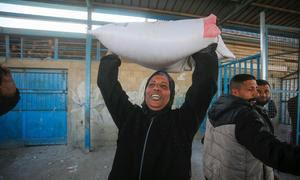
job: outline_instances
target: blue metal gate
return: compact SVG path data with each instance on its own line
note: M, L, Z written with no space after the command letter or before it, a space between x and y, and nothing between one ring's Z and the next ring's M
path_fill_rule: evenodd
M260 54L255 54L257 55L250 56L237 60L235 60L228 62L220 64L218 70L219 70L218 75L218 87L217 94L213 99L211 103L212 104L216 101L217 97L221 96L223 94L229 94L229 84L232 77L237 74L250 74L255 76L256 74L256 78L259 79L260 77ZM205 127L207 116L200 126L200 130L203 135L205 131Z
M280 112L279 110L280 116L280 123L282 124L286 124L290 125L291 123L290 116L288 110L288 100L294 97L298 94L297 90L298 84L298 78L295 73L292 73L291 75L283 77L280 81L281 85L281 91L277 91L275 92L280 93Z
M219 69L218 86L217 96L219 96L223 94L228 94L229 92L229 83L232 77L237 74L249 74L254 75L258 80L260 77L260 54L259 54L251 56L247 57L246 57L239 60L236 60L219 65Z
M18 88L19 88L21 97L20 101L13 110L0 118L0 144L5 146L10 144L21 143L28 145L55 144L66 144L67 138L67 70L53 70L31 69L12 69L14 79Z

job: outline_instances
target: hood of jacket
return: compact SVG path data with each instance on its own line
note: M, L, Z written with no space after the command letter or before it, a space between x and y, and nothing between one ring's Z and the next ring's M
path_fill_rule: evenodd
M142 106L143 111L147 114L151 116L160 114L171 110L172 105L174 100L175 92L175 83L173 79L166 71L160 70L155 72L149 77L145 86L144 92L144 96L145 98L146 89L152 77L156 75L161 74L168 78L169 84L170 94L170 98L168 103L162 110L158 111L153 111L150 109L148 107L144 99Z
M223 95L219 97L217 101L213 104L208 113L208 116L210 121L213 126L216 126L224 124L230 124L234 123L233 120L241 108L252 108L252 105L247 101L239 97L238 97L231 95Z

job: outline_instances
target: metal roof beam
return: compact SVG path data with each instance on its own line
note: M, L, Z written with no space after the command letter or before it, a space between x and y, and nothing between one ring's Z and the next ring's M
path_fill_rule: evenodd
M87 20L73 19L69 18L55 17L48 16L34 15L18 13L2 12L0 10L0 17L8 17L22 19L40 20L48 21L61 22L74 23L83 24L87 24ZM110 22L98 21L93 21L92 24L97 25L102 25L107 24Z
M233 16L240 12L240 11L252 3L254 0L247 0L247 1L238 6L229 14L218 23L221 25L231 18Z
M141 16L141 17L158 19L167 20L173 20L187 18L199 18L203 16L201 16L193 14L176 12L168 11L163 10L146 8L140 7L136 7L124 5L111 4L95 2L93 4L96 8L92 9L94 10L93 12L105 13L122 15L133 16Z
M18 5L22 5L36 7L49 8L60 9L67 10L82 11L86 12L87 11L87 7L70 5L65 5L49 3L41 2L28 1L22 0L1 0L0 2L3 3L13 4ZM51 2L50 0L49 2Z
M294 31L300 33L300 28L292 27L281 26L273 25L267 25L268 28L273 29L287 31Z
M277 7L276 7L269 5L257 3L251 3L252 6L260 7L269 9L283 12L288 13L290 13L300 15L300 11L288 9Z
M86 3L88 8L91 7L91 3L90 0L86 0Z
M138 16L148 18L160 19L165 20L173 20L187 18L198 18L203 17L198 15L187 13L183 13L177 12L167 11L156 9L147 8L130 6L124 5L110 4L97 2L93 1L93 3L89 2L93 7L93 12L104 13L120 15L133 16ZM19 0L1 0L2 3L14 4L19 5L23 5L35 7L50 8L67 10L82 11L87 12L87 8L86 6L85 8L83 3L82 6L76 5L68 5L56 4L40 2L29 1Z
M30 36L35 36L52 37L69 38L73 38L84 39L86 38L86 34L82 33L64 32L54 31L34 30L14 28L10 28L0 27L0 34L12 34Z

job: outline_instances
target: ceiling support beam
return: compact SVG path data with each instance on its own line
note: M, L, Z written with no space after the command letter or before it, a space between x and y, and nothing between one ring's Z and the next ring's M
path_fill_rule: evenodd
M157 19L163 19L170 20L188 18L199 18L204 17L198 15L187 13L175 12L163 10L146 8L140 7L123 5L111 4L95 2L94 1L93 5L99 7L103 7L100 9L108 8L106 9L110 8L111 10L116 9L114 10L121 9L126 10L131 13L133 14L140 15L144 15L148 16L145 18L154 18L159 16L160 18ZM94 12L96 11L100 8L96 8ZM159 14L157 16L153 15L155 14ZM150 16L149 14L150 12Z
M85 108L84 114L85 122L84 120L85 132L85 137L84 135L85 143L85 148L86 152L90 152L91 150L91 130L90 119L91 110L90 112L91 86L91 57L92 39L92 35L88 33L86 35L86 45L85 64L85 103L84 110ZM87 12L88 16L87 23L87 31L91 30L92 24L92 17L91 19L92 13L90 0L86 0L87 4Z
M229 14L218 23L221 25L224 23L233 16L240 12L242 10L253 2L255 0L247 0L247 1L239 5Z
M268 34L265 22L265 12L261 12L260 15L260 40L261 58L261 63L262 77L260 77L264 80L268 80Z
M265 8L273 10L275 10L287 13L295 14L300 15L300 11L299 11L288 9L277 7L276 7L269 5L257 3L252 3L251 5L253 6Z

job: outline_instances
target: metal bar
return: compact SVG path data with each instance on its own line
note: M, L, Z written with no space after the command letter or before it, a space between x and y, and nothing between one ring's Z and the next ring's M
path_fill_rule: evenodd
M13 34L31 36L44 36L53 37L70 38L75 38L84 39L86 38L86 34L82 33L61 32L55 31L34 30L24 29L12 28L8 28L0 27L0 34Z
M9 59L10 57L10 41L9 43L10 38L9 35L5 35L5 45L6 59Z
M192 0L192 1L189 6L187 10L189 13L192 7L193 7L194 3L195 0Z
M288 87L288 83L287 80L285 80L285 87L284 87L284 90L286 90L287 92L288 88L287 87ZM285 124L289 124L287 123L287 119L286 116L285 116L286 114L285 113L286 113L286 111L284 111L284 122ZM286 97L287 97L287 94L286 93L284 94L284 99L285 101L288 99ZM285 110L286 110L286 109Z
M236 63L234 63L234 74L232 75L236 75Z
M91 3L90 0L86 0L87 7L91 7Z
M281 79L284 79L296 74L298 74L298 71L294 71L296 72L293 72L287 75L282 77Z
M300 87L299 89L300 83L300 53L298 53L298 94L297 94L298 96L297 103L298 101L297 106L297 124L296 122L297 126L296 139L296 144L299 145L300 128L299 126L300 124L300 111L299 113L300 109ZM298 44L300 41L300 39L298 39ZM300 51L300 46L298 47L299 49Z
M135 16L139 16L147 18L152 18L156 19L169 20L181 19L194 17L195 18L200 18L205 16L201 16L189 13L185 13L170 11L165 9L163 10L157 9L153 9L141 7L132 6L124 5L111 4L98 2L93 2L93 5L98 7L93 9L93 12L107 13L112 14Z
M237 61L230 61L232 62L222 64L222 65L226 65L235 64L238 62L242 62L247 61L250 59L253 59L260 58L260 54L256 54L256 55L249 56L244 58L242 58Z
M241 66L242 66L240 61L239 64L239 74L241 74Z
M294 86L293 85L293 90L297 90L297 80L296 82L297 79L296 78L292 80L295 82L293 82Z
M227 66L230 68L228 68L229 74L228 78L231 79L232 75L232 70L231 65Z
M4 12L0 12L0 16L4 17L8 17L22 19L38 20L51 21L58 22L62 22L66 23L66 22L70 23L85 24L87 23L87 20L76 19L68 18L59 17L43 16L38 15L24 14L20 13ZM107 24L110 22L98 21L93 21L92 24L97 25L102 25Z
M157 0L155 7L155 9L158 9L159 0ZM123 3L122 2L122 4L123 4Z
M247 61L244 61L244 74L247 74Z
M253 75L254 74L253 71L253 60L250 60L250 74Z
M161 19L170 20L181 19L189 17L193 17L198 18L204 16L201 16L189 13L184 13L168 11L157 9L152 9L148 8L138 7L127 5L120 5L116 4L104 3L93 1L92 6L93 4L93 12L108 13L113 14L135 16L141 16L147 18ZM83 2L81 4L75 3L71 5L65 5L50 3L39 2L20 0L1 0L2 2L11 4L24 5L41 7L68 10L82 11L86 12L87 8L82 6ZM68 4L67 2L64 4Z
M96 60L100 61L101 57L101 45L100 41L97 40L96 47Z
M282 106L283 98L283 94L284 93L280 92L280 104L279 102L280 110L280 115L279 113L280 119L279 119L281 124L282 122L283 124L282 118L283 120L283 112L282 114L283 110L283 104ZM281 78L280 83L280 89L283 90L283 81Z
M222 92L222 67L219 67L218 70L219 70L218 75L218 86L217 89L218 87L217 95L218 97L221 96ZM218 61L218 64L220 64L220 61Z
M1 0L2 3L6 3L19 5L32 6L48 8L61 9L66 10L85 11L83 12L87 11L87 9L86 7L70 5L65 5L50 3L38 2L23 0ZM50 2L49 0L48 2Z
M24 58L24 39L22 36L20 39L20 59L23 60Z
M275 93L296 93L299 91L295 90L286 90L278 89L274 89L270 92ZM281 80L284 81L286 80ZM282 87L281 86L281 88L282 88Z
M269 57L269 53L268 38L268 28L265 29L265 35L266 33L265 38L265 45L266 49L264 50L266 50L265 55L266 53L266 58L265 69L266 79L264 80L268 80L268 71Z
M166 0L166 3L165 3L163 8L161 9L165 10L168 4L168 1L170 0Z
M257 78L260 79L261 78L260 75L261 77L260 72L260 58L258 57L256 58L257 62Z
M172 6L171 11L174 12L174 7L176 6L177 2L177 0L175 0L174 4Z
M254 1L252 0L247 0L246 2L238 6L230 13L224 18L219 22L219 25L221 25L227 21L229 19L238 13L243 9L249 5Z
M275 25L267 25L266 24L267 28L279 30L289 31L293 31L300 32L300 28L292 27L281 26Z
M266 32L265 21L265 14L266 13L262 12L260 14L260 44L261 52L262 68L262 79L267 80L267 57L268 59L267 54L266 37L267 36Z
M224 85L223 83L224 90L224 94L228 94L228 85L227 87L228 81L227 70L227 66L224 66Z
M279 53L273 54L268 55L268 57L279 56L287 55L290 54L299 53L299 51L287 51L283 53Z
M265 8L279 11L289 13L296 14L300 15L300 12L295 10L287 9L279 7L277 7L265 4L255 3L255 2L250 5L252 5L257 7L261 7Z
M291 122L289 118L287 118L288 116L287 108L285 108L285 113L287 120L288 124L292 124L289 122ZM287 80L285 81L289 82L289 84L287 90L290 91L291 91L292 80L291 82L291 80ZM291 97L291 93L287 93L286 91L286 94L288 98L286 100L288 101Z
M90 125L90 101L91 81L91 52L92 42L92 38L91 34L87 33L86 42L86 54L85 73L85 92L86 96L85 97L85 148L88 153L91 149L91 137L90 132L91 134ZM92 27L91 20L91 16L92 12L91 11L91 7L88 7L88 12L87 10L88 16L87 30L91 30L91 25Z
M57 52L59 51L58 44L58 38L55 38L54 41L54 59L57 60L58 60L59 57L58 56L59 53Z

